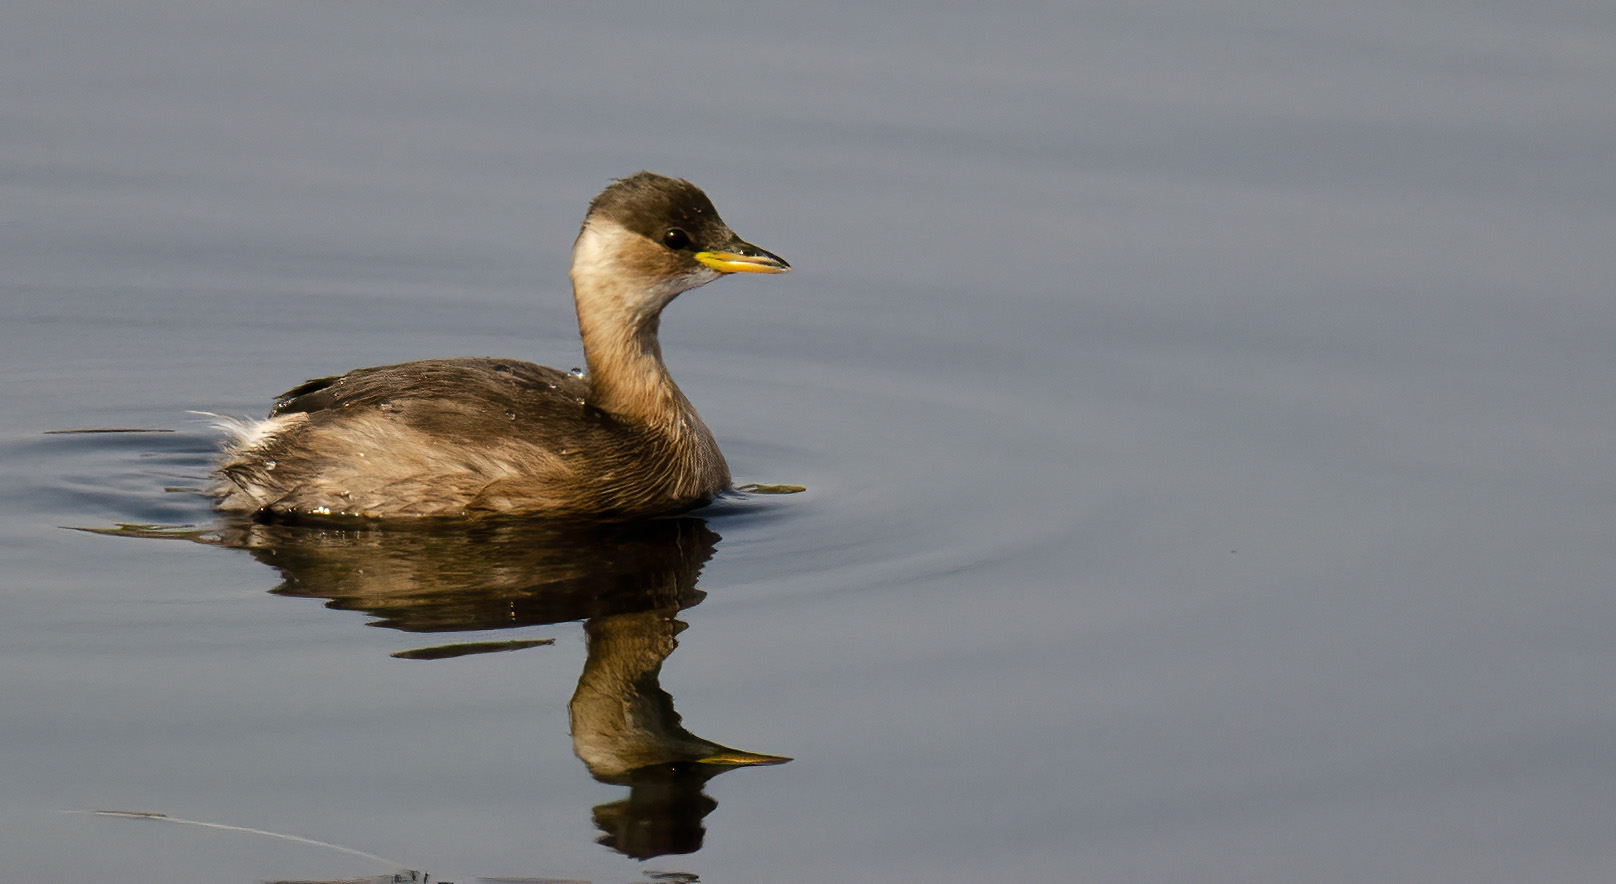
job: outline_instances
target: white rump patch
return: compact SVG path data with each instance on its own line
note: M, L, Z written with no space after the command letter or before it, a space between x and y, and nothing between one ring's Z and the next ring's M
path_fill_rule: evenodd
M198 411L192 413L207 418L210 424L230 437L229 447L238 450L249 450L266 443L289 424L305 418L304 414L298 413L283 415L261 420Z

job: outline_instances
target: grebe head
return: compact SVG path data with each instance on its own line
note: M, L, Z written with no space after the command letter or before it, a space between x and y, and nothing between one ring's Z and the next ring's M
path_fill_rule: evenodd
M790 269L786 261L741 239L724 223L703 190L688 182L644 171L614 182L593 200L574 247L571 273L580 314L602 309L642 321L654 318L676 295L732 272L781 273Z

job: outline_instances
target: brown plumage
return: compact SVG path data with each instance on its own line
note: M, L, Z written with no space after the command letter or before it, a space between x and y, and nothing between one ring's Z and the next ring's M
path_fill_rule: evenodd
M218 466L219 507L269 518L536 515L649 516L701 507L730 485L729 471L713 437L667 372L657 338L659 314L678 294L732 272L784 272L786 262L739 239L723 222L703 192L688 182L643 172L615 182L593 200L573 250L571 277L588 374L583 377L515 360L471 358L431 360L368 368L310 381L281 395L264 422L232 424L235 437Z

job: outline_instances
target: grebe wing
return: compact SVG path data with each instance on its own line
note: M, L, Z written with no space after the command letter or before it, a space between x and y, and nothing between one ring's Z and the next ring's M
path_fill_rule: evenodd
M428 360L358 369L345 374L311 379L277 396L269 417L298 413L315 413L359 406L385 407L396 400L481 402L492 407L531 407L535 397L576 403L587 394L587 383L577 375L516 360L480 358Z

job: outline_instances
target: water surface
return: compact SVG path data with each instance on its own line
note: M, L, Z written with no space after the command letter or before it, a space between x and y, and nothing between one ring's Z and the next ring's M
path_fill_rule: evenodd
M1520 12L1500 5L1016 4L1004 8L700 3L623 12L578 5L219 7L176 0L90 14L55 4L10 4L0 25L0 881L359 879L412 868L440 880L515 877L601 881L1604 881L1616 860L1616 662L1612 502L1616 497L1616 263L1608 256L1616 194L1616 12L1568 3ZM737 232L793 262L786 277L722 280L668 310L662 337L672 371L718 436L739 481L806 485L798 496L752 496L627 535L277 531L221 520L198 494L217 438L196 410L250 416L303 378L411 358L480 354L579 364L564 264L584 206L606 181L645 167L701 183ZM312 839L354 852L238 831L75 812L140 811ZM196 527L183 537L115 536L123 523ZM614 714L641 722L630 740L602 738Z

